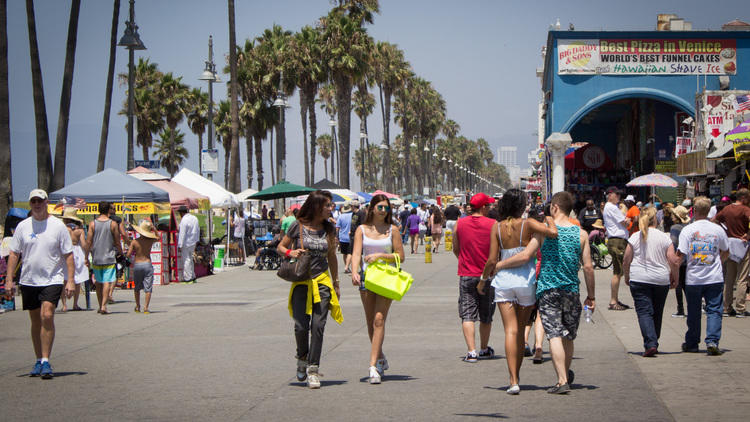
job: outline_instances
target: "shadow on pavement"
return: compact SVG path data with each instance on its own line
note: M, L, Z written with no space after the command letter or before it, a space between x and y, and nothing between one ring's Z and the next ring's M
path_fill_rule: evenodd
M504 418L502 419L508 418L508 417L500 413L456 413L453 415L458 416L478 417L487 418Z
M391 381L407 381L416 380L419 378L415 378L409 375L385 375L381 377L382 382ZM362 377L364 378L360 378L360 382L365 383L369 381L369 377Z
M346 384L349 381L343 380L321 380L321 387L330 386L334 386ZM288 384L291 386L303 387L307 387L307 383L305 382L292 382Z
M663 352L659 351L654 357L658 357L660 355L678 355L683 353L685 352L677 352L679 351L671 352ZM642 356L643 354L644 353L640 351L638 352L629 351L628 354L631 355L638 356Z
M76 371L73 371L69 372L54 372L54 378L61 377L63 377L73 375L87 375L88 373L89 372ZM38 378L40 377L30 377L28 373L24 373L24 374L17 375L17 377Z

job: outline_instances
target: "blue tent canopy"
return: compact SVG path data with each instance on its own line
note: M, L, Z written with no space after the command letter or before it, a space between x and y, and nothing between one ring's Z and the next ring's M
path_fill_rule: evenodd
M358 192L356 193L364 199L364 202L368 203L371 201L372 197L372 195L365 192Z
M6 217L15 217L20 219L24 219L28 217L29 212L30 211L25 209L19 208L11 208L8 213Z
M122 201L124 196L125 202L143 202L170 203L169 196L167 192L117 170L111 169L106 169L100 172L76 182L50 194L49 199L53 202L58 201L64 197L82 198L88 203L94 203L103 201L116 202Z

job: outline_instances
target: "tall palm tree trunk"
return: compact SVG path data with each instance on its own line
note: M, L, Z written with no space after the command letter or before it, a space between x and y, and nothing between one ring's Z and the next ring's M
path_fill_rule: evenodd
M299 90L300 104L300 114L302 126L303 135L304 157L305 186L309 186L313 183L310 180L310 173L308 148L306 140L307 138L307 100L308 102L306 91L302 89Z
M273 142L274 138L273 133L273 128L269 131L270 133L269 147L270 157L271 180L271 184L274 185L276 184L275 161L274 163L274 152Z
M330 162L331 164L331 181L339 182L335 176L335 169L337 166L335 165L337 157L337 138L335 128L331 128L332 135L331 144Z
M8 62L7 21L7 0L0 0L0 224L4 224L5 218L9 210L13 206L11 160L11 150L9 116L9 85Z
M144 161L148 161L149 159L149 149L146 143L144 143L141 145L142 149L142 158ZM170 141L173 142L173 140Z
M119 16L120 0L114 0L110 42L110 53L105 98L104 110L99 148L97 164L97 172L103 171L105 166L107 144L110 116L113 85L115 64L117 37L117 31Z
M44 96L42 75L36 31L34 8L33 0L26 0L27 21L29 38L33 93L34 102L36 137L37 167L37 187L43 189L47 190L51 187L52 175L52 164L45 101Z
M247 129L245 135L246 144L247 168L247 174L248 188L252 188L253 176L253 139L250 127L252 126L248 120L246 125Z
M335 78L336 90L336 100L338 115L338 146L339 154L338 158L339 176L339 184L348 190L350 187L350 165L349 161L350 153L350 133L351 111L351 100L352 82L350 78L344 75L341 75Z
M239 132L238 82L237 81L237 57L235 25L235 7L234 0L228 0L229 39L230 89L231 138L231 154L230 171L231 181L229 190L233 192L239 192L241 186L240 167Z
M308 103L308 110L310 133L310 179L311 183L315 183L315 169L316 159L317 121L314 108L315 104L314 99L316 95L314 89L307 97L311 99Z
M324 175L327 175L328 169L328 159L325 159L324 157Z
M231 150L227 147L226 138L222 143L224 146L225 155L224 178L224 185L225 189L229 190L230 178L229 179L230 165L230 160Z
M384 140L388 149L385 151L390 152L390 146L389 129L390 123L391 101L391 94L388 90L383 93L385 97L384 102L385 106L383 127ZM390 176L386 177L385 172L384 174L383 181L387 192L391 192L394 187ZM382 168L390 170L391 163L390 162L390 155L389 153L385 155Z
M66 56L65 60L57 130L52 190L56 190L62 188L65 184L66 157L68 128L70 111L71 95L75 61L75 53L77 41L77 32L81 0L72 0L66 46Z
M264 179L263 172L262 149L262 137L255 137L255 158L257 166L257 178L258 186L257 190L260 191L263 189Z

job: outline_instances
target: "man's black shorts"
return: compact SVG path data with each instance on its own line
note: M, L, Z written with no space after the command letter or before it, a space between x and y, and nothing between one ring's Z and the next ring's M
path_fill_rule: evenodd
M342 254L347 255L351 254L352 252L352 247L351 243L347 242L340 242L340 249Z
M42 286L31 286L21 285L20 288L22 294L23 304L23 310L33 310L41 308L43 302L52 302L56 309L63 289L63 284L56 284L58 285Z

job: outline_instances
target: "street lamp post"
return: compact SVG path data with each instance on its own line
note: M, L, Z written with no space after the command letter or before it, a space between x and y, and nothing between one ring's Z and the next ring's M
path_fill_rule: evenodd
M368 137L364 129L364 124L360 122L361 128L360 137L361 173L360 182L362 190L366 192L365 171L365 142Z
M277 139L281 132L282 126L284 123L284 110L288 105L283 89L283 70L280 73L279 89L277 93L277 97L272 106L279 108L279 133L277 133ZM285 150L281 156L282 152L279 152L277 147L277 158L278 162L277 171L277 179L280 181L286 178Z
M130 170L135 167L134 156L134 93L135 78L134 55L134 50L145 50L146 48L139 36L138 31L138 27L135 23L134 19L134 0L130 0L129 9L129 19L126 23L126 26L124 34L117 45L128 48L129 53L128 80L128 133L127 156L127 169Z
M220 80L216 73L215 66L213 59L213 47L212 36L209 36L208 46L209 44L208 55L208 59L205 63L205 69L199 78L199 80L208 81L208 92L209 98L208 111L207 118L208 116L207 134L208 132L207 148L209 151L213 151L213 135L213 83L220 82ZM213 174L212 172L206 172L206 175L209 180L212 180ZM199 170L203 173L203 167Z

